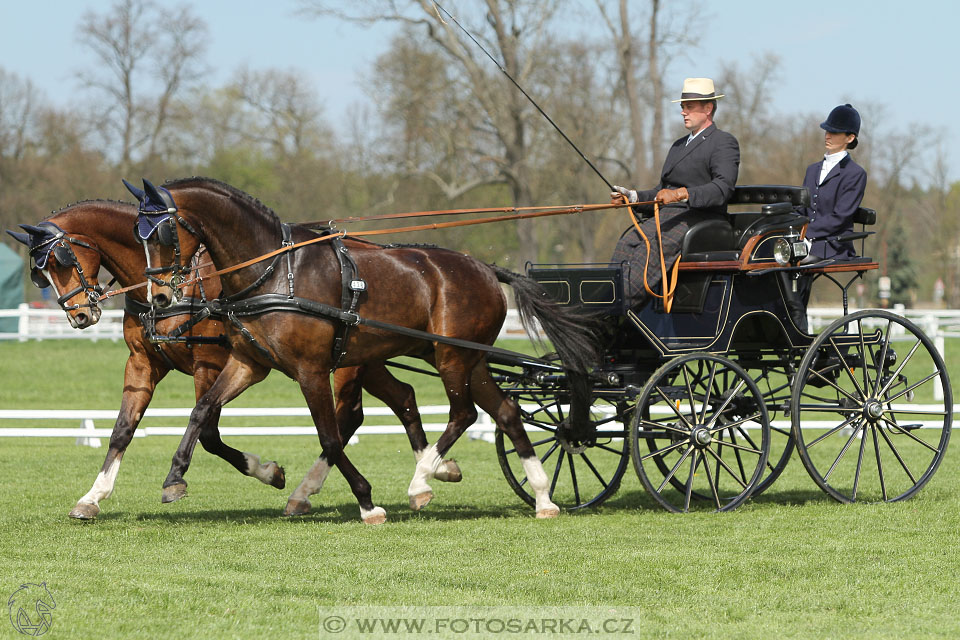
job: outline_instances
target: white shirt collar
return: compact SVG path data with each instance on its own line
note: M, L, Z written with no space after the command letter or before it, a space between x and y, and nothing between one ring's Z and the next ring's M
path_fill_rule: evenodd
M709 124L698 131L694 133L689 134L688 138L685 144L685 145L689 145L690 141L691 142L701 133L707 128L709 127Z
M825 154L818 183L821 184L829 173L847 154L849 153L845 150L831 154Z

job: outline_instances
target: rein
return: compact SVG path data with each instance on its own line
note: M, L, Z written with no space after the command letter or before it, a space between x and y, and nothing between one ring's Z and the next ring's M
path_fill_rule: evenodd
M349 232L345 230L325 236L320 236L294 244L284 245L277 249L241 263L181 282L179 286L186 286L193 283L239 270L301 247L344 237L362 237L414 231L433 230L505 221L615 209L640 204L656 204L652 201L640 203L585 204L542 207L522 207L432 211L395 214L385 214L397 218L430 215L453 215L458 212L464 213L477 212L520 211L511 215L460 221L424 224L386 229ZM148 285L147 281L103 294L102 300ZM346 219L353 221L377 219L388 219L380 216ZM196 269L209 266L213 263L212 262L197 265Z
M640 225L632 208L629 211L635 228L646 244L647 252L643 274L644 287L648 294L663 301L665 313L670 313L678 278L677 276L680 262L679 257L673 265L669 280L663 252L659 208L659 203L654 200L654 218L655 218L661 270L661 278L663 294L656 294L650 287L647 281L647 271L649 266L650 252L650 242Z

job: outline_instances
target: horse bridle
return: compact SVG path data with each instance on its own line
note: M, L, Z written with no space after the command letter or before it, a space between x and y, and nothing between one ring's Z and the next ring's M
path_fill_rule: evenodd
M144 271L147 280L161 287L168 287L173 290L175 301L180 301L183 295L182 286L191 272L192 266L183 264L181 248L178 231L176 227L178 223L190 234L199 239L199 236L183 217L168 209L164 214L165 217L156 224L144 235L142 231L139 217L134 226L134 237L143 245L148 267ZM162 246L172 246L174 250L174 260L169 266L150 267L150 256L147 246L147 241L156 232L158 243ZM139 215L155 216L157 212L148 212L141 209ZM171 274L169 281L160 277L169 272Z
M58 296L57 303L65 313L83 308L93 308L97 306L103 294L103 289L99 283L92 285L87 281L84 271L71 246L75 245L98 251L95 247L81 240L66 235L64 231L52 223L41 223L42 225L51 227L57 231L51 238L32 248L30 253L34 263L30 270L31 280L39 288L53 287ZM80 281L79 286L61 295L53 281L45 272L51 253L61 266L74 268ZM80 293L85 293L87 297L87 304L67 305L66 302Z

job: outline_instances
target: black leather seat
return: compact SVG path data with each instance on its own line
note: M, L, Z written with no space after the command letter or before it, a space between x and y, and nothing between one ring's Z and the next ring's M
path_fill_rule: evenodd
M752 235L757 231L753 224L776 216L780 214L791 213L795 207L806 206L810 203L809 191L804 187L785 185L745 185L736 187L729 205L760 205L760 212L751 212L752 220L744 220L748 225L737 224L730 219L718 219L702 221L692 226L687 232L681 245L681 262L725 261L738 259L745 232L751 230L747 236Z

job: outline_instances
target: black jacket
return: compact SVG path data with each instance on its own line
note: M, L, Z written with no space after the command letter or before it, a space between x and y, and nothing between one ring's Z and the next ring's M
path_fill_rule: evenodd
M806 230L806 238L812 239L828 236L836 236L853 230L853 216L863 200L867 178L865 170L853 161L848 153L827 175L822 184L817 185L823 161L812 164L807 169L803 183L810 191L811 205L798 211L812 219ZM810 253L821 258L850 258L856 255L853 244L849 242L843 243L832 241L814 241Z
M660 183L654 189L637 192L640 202L653 200L660 189L675 189L686 186L689 196L689 201L678 206L697 210L704 213L727 213L726 204L732 196L737 181L740 158L739 145L735 137L711 124L687 145L688 135L675 141L669 150L662 169ZM670 205L671 212L678 205Z

